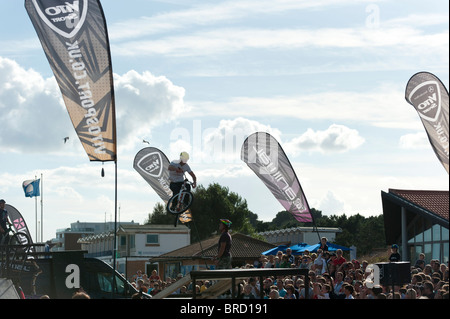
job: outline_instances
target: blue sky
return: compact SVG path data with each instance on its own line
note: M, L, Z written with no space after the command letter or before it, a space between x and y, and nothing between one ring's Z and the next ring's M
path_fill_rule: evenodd
M240 194L261 220L269 221L283 208L254 174L239 158L241 145L245 137L256 131L267 131L279 140L293 165L310 205L327 215L338 214L373 216L382 213L381 192L390 188L448 190L448 175L432 150L417 112L404 99L405 86L410 77L421 70L433 73L449 87L449 5L447 1L361 1L335 0L312 1L288 0L207 1L185 0L150 1L138 0L122 1L102 0L110 38L115 84L118 142L118 201L120 205L120 220L143 222L160 198L133 168L134 155L147 144L142 143L143 138L175 160L182 149L191 153L190 165L204 186L217 182ZM105 163L106 177L100 177L101 163L90 163L72 126L54 78L22 1L5 0L0 4L0 197L21 211L34 235L35 200L23 197L22 181L44 174L44 239L54 238L56 229L69 227L71 222L112 220L114 215L114 168L112 163ZM65 136L71 137L67 143L62 142Z

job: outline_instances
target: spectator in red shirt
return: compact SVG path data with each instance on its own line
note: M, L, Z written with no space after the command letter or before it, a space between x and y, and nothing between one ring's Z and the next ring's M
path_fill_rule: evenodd
M152 270L152 273L149 279L151 280L149 281L156 281L160 280L160 276L158 275L156 270Z
M335 266L336 266L336 270L339 270L339 268L342 264L346 263L346 259L343 256L343 251L341 249L337 249L339 250L336 250L336 258L332 261Z

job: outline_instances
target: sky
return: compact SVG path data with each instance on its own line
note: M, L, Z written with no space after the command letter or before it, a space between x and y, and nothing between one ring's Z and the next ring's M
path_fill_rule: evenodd
M359 214L368 217L382 214L381 192L391 189L449 190L448 174L434 153L417 112L404 98L407 81L417 72L428 70L439 78L449 90L449 1L387 0L383 1L341 0L261 0L205 1L195 0L125 1L103 0L102 4L107 21L113 67L116 104L118 161L118 220L143 223L160 199L156 193L133 168L133 160L137 152L148 145L159 148L173 161L182 150L190 153L189 163L203 187L216 182L245 198L249 209L264 221L271 221L283 207L240 158L241 145L247 136L257 131L269 132L279 141L293 166L310 206L321 211L324 215ZM0 0L0 197L20 211L29 227L34 240L55 238L57 229L67 228L74 222L114 221L114 163L90 162L73 128L54 77L22 1ZM25 198L22 181L42 177L41 198ZM36 236L36 223L40 227L42 221L44 232ZM106 177L100 177L103 166Z

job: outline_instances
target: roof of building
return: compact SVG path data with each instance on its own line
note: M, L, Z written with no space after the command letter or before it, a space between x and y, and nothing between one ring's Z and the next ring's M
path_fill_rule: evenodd
M176 259L191 259L210 258L216 256L218 251L218 241L220 236L218 235L202 241L181 248L153 258L152 261L162 261ZM231 253L234 258L259 258L264 251L276 247L276 245L265 242L240 233L231 233L232 241Z
M402 206L406 211L406 223L409 224L418 215L430 220L431 222L442 226L448 228L449 224L449 191L412 190L389 189L388 193L382 191L382 199L386 238L387 244L391 244L396 242L400 236L401 232L401 212Z
M421 207L426 210L449 221L449 191L437 191L415 190L409 190L389 189L389 192L403 198L419 207Z

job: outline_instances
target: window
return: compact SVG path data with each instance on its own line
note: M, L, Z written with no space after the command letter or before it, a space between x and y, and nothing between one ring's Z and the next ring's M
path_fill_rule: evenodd
M434 225L433 225L432 229L433 237L433 241L437 241L441 240L441 237L440 232L441 226L436 224Z
M428 242L432 241L431 233L432 235L432 233L431 229L432 225L431 221L427 220L425 220L424 227L425 228L424 235L424 242Z
M167 263L166 265L165 274L165 278L169 277L174 278L176 278L179 273L181 273L181 264L179 263Z
M424 250L426 263L428 263L432 258L432 245L430 244L425 244L424 246Z
M126 236L122 236L124 235L120 236L120 241L119 239L120 245L121 246L125 246L126 244Z
M423 238L423 219L419 217L416 222L415 225L415 231L416 235L415 240L416 243L422 243L424 239Z
M440 262L444 263L448 263L449 259L449 244L450 243L447 242L443 243L443 254L442 261Z
M159 235L155 234L147 234L146 239L146 244L151 245L158 245L159 243Z
M129 235L129 242L130 240L129 247L130 249L134 249L135 247L135 235Z
M441 257L440 250L441 244L439 243L433 243L432 250L432 258L434 259L438 259L438 260L442 259L439 257Z
M106 292L112 292L112 274L110 273L102 273L98 272L97 275L98 283L101 291ZM115 275L116 285L116 293L123 294L124 294L125 290L125 282L116 276Z
M419 254L423 252L422 247L421 245L414 245L416 246L411 246L411 256L410 260L413 261L417 260L419 258Z
M447 228L442 227L442 240L444 241L448 241L449 239L449 229Z
M157 263L147 263L145 264L146 270L146 274L151 275L153 270L157 270L155 271L159 272L158 265Z
M430 220L420 216L416 216L412 222L408 225L407 236L410 254L408 257L413 263L418 257L419 253L425 253L425 260L427 264L432 259L439 259L441 263L448 261L449 257L448 246L449 234L449 230L447 227L435 224Z

